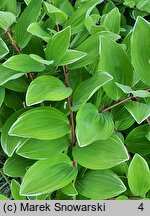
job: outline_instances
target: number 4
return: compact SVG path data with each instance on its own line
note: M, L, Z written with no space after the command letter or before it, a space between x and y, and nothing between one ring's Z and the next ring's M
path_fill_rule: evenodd
M138 208L139 210L143 211L144 209L143 203L141 203Z

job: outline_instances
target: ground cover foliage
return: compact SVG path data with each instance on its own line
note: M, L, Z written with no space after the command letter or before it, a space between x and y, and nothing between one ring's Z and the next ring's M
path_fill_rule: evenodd
M0 174L0 199L13 199L17 200L74 199L80 200L85 199L150 199L150 117L150 25L149 21L150 15L150 0L79 0L75 1L63 0L0 0L0 132L1 140L0 161L1 165Z

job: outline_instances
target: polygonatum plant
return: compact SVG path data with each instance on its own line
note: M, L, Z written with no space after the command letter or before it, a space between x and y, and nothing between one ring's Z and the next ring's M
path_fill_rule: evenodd
M150 68L150 0L123 0L76 0L0 0L0 129L1 145L0 154L1 160L0 199L13 199L17 200L74 199L78 200L87 199L150 199Z

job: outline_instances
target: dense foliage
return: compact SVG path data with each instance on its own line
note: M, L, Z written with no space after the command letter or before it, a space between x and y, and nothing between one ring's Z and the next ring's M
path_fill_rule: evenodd
M0 158L1 165L0 176L0 199L36 199L40 200L51 199L150 199L150 107L150 0L79 0L75 1L63 0L0 0L0 7L0 129L1 143Z

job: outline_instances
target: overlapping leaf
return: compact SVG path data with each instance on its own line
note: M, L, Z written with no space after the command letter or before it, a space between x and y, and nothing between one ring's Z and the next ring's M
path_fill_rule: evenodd
M150 141L146 138L146 134L147 135L149 131L150 133L150 128L148 124L143 124L145 125L142 125L133 129L128 135L125 141L127 147L130 152L134 153L138 153L143 155L144 154L149 154L150 152Z
M139 16L134 27L133 32L131 39L131 53L132 61L135 71L139 77L145 84L150 85L150 73L149 75L150 67L150 54L149 50L150 44L150 36L149 38L150 32L150 23L141 17ZM141 57L142 55L142 59Z
M24 54L19 54L21 55L15 55L11 57L6 61L3 63L3 67L4 66L10 69L22 72L32 72L30 71L35 72L40 72L44 70L45 68L46 67L42 64L36 61L28 55Z
M125 107L133 117L136 121L139 125L140 124L146 119L150 116L150 105L148 104L146 104L138 102L132 101L130 101L126 103Z
M132 190L133 195L138 196L145 196L145 194L149 191L150 187L150 171L147 163L140 155L136 154L135 155L132 160L129 167L128 174L128 182L131 192Z
M122 98L123 94L121 90L116 86L114 82L116 82L130 86L132 82L133 78L133 72L132 68L131 63L127 55L124 50L120 47L120 45L113 41L105 37L101 37L100 48L100 56L99 69L100 69L109 73L113 76L113 81L110 82L104 86L104 88L109 97L115 100L118 100L121 96ZM109 53L108 51L109 49Z
M36 159L46 159L52 157L54 154L55 156L57 155L64 151L70 143L70 141L67 136L65 136L58 139L48 140L28 139L23 142L19 147L16 152L19 155L26 158L38 160Z
M108 82L113 79L113 77L109 75L109 74L105 72L97 71L92 77L80 83L75 90L73 96L73 109L76 110L78 109L88 101L92 96L100 87L104 85Z
M13 155L14 152L18 145L19 146L23 141L23 139L19 137L15 137L9 136L8 132L10 128L12 125L23 112L25 110L21 110L16 112L8 118L4 125L2 129L1 136L1 145L3 150L9 157Z
M26 173L24 177L23 181L21 185L21 192L20 190L21 195L38 195L52 192L65 186L75 179L77 174L77 168L72 166L71 161L69 162L67 158L67 162L65 156L61 158L59 155L59 157L36 162ZM38 180L41 179L40 181Z
M16 21L16 18L14 14L10 12L6 12L0 11L0 28L4 29L5 31L9 29L8 28Z
M42 0L32 0L29 4L25 9L19 18L17 22L17 24L15 28L15 32L14 36L17 43L20 48L24 48L28 43L32 36L27 30L27 29L31 23L36 22L40 14L40 12L42 4Z
M87 103L78 111L76 118L76 135L79 146L83 147L93 143L94 141L99 140L103 140L107 139L112 135L114 128L114 123L112 117L112 116L109 112L103 113L99 113L99 112L95 106L93 104Z
M41 76L32 81L27 91L26 98L26 102L28 106L30 106L41 102L47 100L54 101L58 101L62 100L66 98L72 93L72 89L70 87L66 87L62 81L55 77L51 76L48 76L44 75L46 76Z
M59 32L54 35L47 45L45 53L46 53L46 58L49 60L54 60L54 65L58 65L60 61L65 54L67 50L69 47L71 33L71 29L72 28L68 27Z
M89 169L96 169L98 170L103 169L107 169L117 165L127 160L128 160L128 154L126 149L124 145L119 138L115 135L114 135L109 138L110 139L104 140L99 140L94 142L90 145L82 148L78 146L74 148L73 153L74 159L81 165ZM86 130L85 133L86 135Z
M82 178L78 179L76 183L76 187L78 192L84 196L92 199L97 200L107 199L118 195L124 192L126 189L125 185L123 183L119 177L111 171L109 170L101 170L97 171L87 170Z
M32 138L46 140L56 139L61 137L69 133L70 133L70 127L69 122L66 116L61 112L55 108L44 106L46 107L41 107L35 108L26 112L22 114L12 126L9 131L9 134L13 136L18 136L28 138Z

